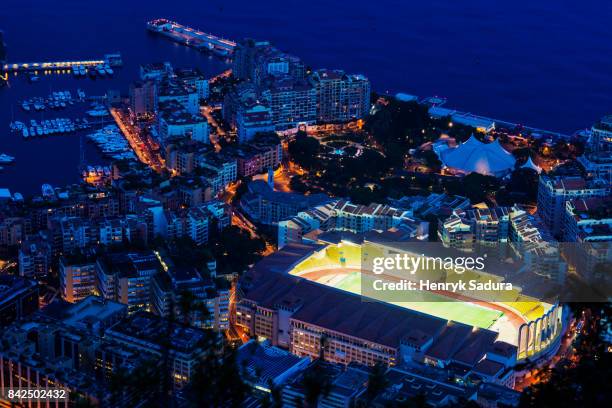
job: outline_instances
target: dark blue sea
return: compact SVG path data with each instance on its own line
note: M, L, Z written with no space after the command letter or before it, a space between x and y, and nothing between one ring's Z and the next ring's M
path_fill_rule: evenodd
M603 115L612 111L612 7L608 0L513 0L377 0L261 0L201 0L197 1L117 0L94 1L78 0L3 0L0 9L0 30L4 30L9 62L98 58L107 53L120 51L125 65L111 80L74 79L70 74L47 76L35 83L29 83L24 77L11 79L9 87L0 90L0 152L16 156L17 161L0 172L0 186L26 194L38 192L42 183L61 185L77 181L80 158L79 135L73 135L27 140L9 131L10 120L51 118L68 115L61 111L25 115L17 103L26 97L48 95L50 91L83 89L88 95L102 95L108 89L117 89L126 94L129 82L137 78L139 64L167 60L178 66L197 66L212 76L228 67L225 62L148 34L144 23L151 18L165 17L232 39L247 37L270 40L281 49L299 55L311 67L339 68L369 76L375 90L382 92L403 92L424 96L447 96L449 107L542 128L568 133L586 127ZM103 162L93 145L85 144L85 159L90 165Z

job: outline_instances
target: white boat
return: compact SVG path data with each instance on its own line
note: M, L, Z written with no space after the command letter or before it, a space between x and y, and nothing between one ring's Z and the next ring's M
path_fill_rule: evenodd
M22 105L21 105L24 110L29 112L31 110L30 106L27 102L23 102Z
M3 164L8 164L13 162L15 158L6 154L0 154L0 163Z
M97 65L96 68L97 73L101 76L105 76L106 74L106 72L103 66L101 65Z
M27 127L24 127L22 130L23 137L25 138L29 137L29 133Z
M87 113L88 115L94 117L100 117L107 116L109 115L108 111L104 108L97 108L87 111Z

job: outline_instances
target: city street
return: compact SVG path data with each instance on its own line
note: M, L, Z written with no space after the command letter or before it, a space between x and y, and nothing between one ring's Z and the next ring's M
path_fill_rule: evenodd
M129 119L119 110L115 108L110 108L110 112L120 130L127 140L140 161L148 165L157 172L161 172L165 167L164 159L158 153L154 152L149 140L140 134L140 130L131 125Z

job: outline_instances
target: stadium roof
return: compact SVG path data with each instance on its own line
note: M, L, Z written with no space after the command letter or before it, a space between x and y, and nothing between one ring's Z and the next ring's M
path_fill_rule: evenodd
M478 140L472 135L467 141L455 148L450 148L440 152L440 159L445 166L466 173L476 172L485 175L500 176L505 174L513 169L516 161L512 155L501 146L498 139L490 143L484 143Z
M432 336L437 335L447 324L446 320L401 307L375 301L367 301L363 297L288 274L275 273L265 269L256 267L244 276L241 282L242 299L252 301L265 308L276 309L280 306L289 305L296 309L291 318L307 323L386 346L397 348L402 338L415 328Z

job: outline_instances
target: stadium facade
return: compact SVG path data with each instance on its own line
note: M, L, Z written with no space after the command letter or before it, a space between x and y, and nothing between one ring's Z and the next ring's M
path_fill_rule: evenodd
M554 353L558 348L566 317L559 303L548 303L524 294L518 288L512 297L496 302L483 299L441 299L441 294L427 294L436 300L406 302L362 297L360 280L368 273L362 268L365 258L375 252L387 254L397 251L386 242L394 232L383 233L351 234L327 233L320 236L317 243L291 243L256 264L241 280L238 287L238 303L236 309L236 323L247 335L267 340L299 356L322 357L329 361L346 364L353 362L370 365L381 362L391 365L420 363L441 367L459 366L468 370L499 368L498 383L507 385L512 381L508 374L517 361L537 359Z

